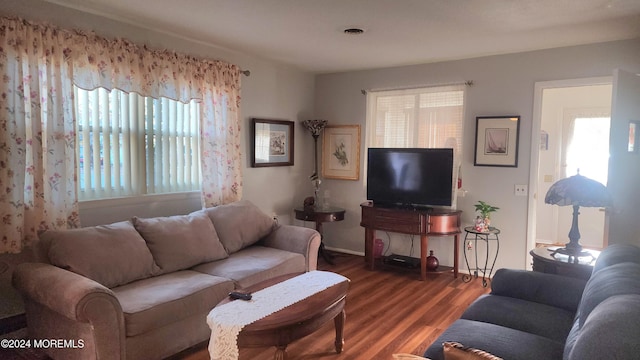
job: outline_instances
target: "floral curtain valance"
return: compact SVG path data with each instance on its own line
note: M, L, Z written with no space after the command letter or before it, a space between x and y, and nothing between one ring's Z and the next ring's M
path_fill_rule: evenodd
M125 39L108 39L91 32L61 29L49 25L34 23L22 19L0 18L0 27L9 44L24 49L23 42L28 39L39 38L45 47L43 55L53 51L62 51L65 60L71 64L73 69L73 83L77 86L88 90L102 87L110 90L116 88L126 92L135 92L145 96L164 97L184 102L194 99L203 99L203 95L214 87L218 92L236 93L240 86L240 70L238 66L217 60L208 60L166 50L154 50L131 42ZM34 43L34 47L40 46Z

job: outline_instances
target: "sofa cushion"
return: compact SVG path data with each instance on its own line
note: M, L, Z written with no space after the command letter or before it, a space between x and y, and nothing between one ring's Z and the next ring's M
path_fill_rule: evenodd
M576 335L571 343L567 342L564 359L571 360L580 360L584 359L595 360L622 359L636 359L640 357L640 343L637 338L640 333L640 295L616 295L605 300L595 307L581 329L577 330Z
M615 264L626 262L631 262L640 263L640 247L629 244L612 244L606 248L606 250L601 253L594 265L592 274L598 272L599 270Z
M183 270L138 281L112 289L123 310L127 337L138 335L187 318L194 315L207 313L233 290L234 286L232 281L222 278L188 270Z
M481 349L499 357L506 359L531 360L550 359L561 359L563 352L563 343L552 340L548 338L493 324L463 319L458 319L439 337L432 344L426 351L424 356L433 360L444 360L443 343L449 341L454 341L476 349Z
M188 268L201 263L226 258L228 255L219 240L216 230L208 216L202 210L186 215L150 218L145 219L134 217L133 222L135 227L145 240L157 264L161 269L161 273L167 273Z
M495 295L482 295L467 308L461 317L465 319L486 322L522 331L549 338L563 343L571 329L575 315L575 313L561 308L515 298L506 297Z
M269 279L278 276L291 273L304 272L306 267L305 263L305 259L303 255L282 250L255 245L232 254L226 259L214 262L199 265L193 268L193 270L209 274L226 278L233 279L238 287L247 287L261 281Z
M274 220L262 211L252 203L246 200L242 200L230 204L204 209L205 213L209 216L215 227L222 243L229 255L256 242L266 236L273 231L275 224Z
M578 311L580 327L584 326L585 322L594 308L603 301L610 297L615 295L634 294L640 295L640 264L636 263L627 262L613 265L603 268L593 274L587 283L583 295Z
M158 269L144 240L129 221L106 225L66 230L49 230L40 235L41 246L47 249L48 260L52 265L69 270L93 280L109 288L152 276Z
M467 347L459 343L455 342L444 342L443 347L444 356L445 360L504 360L485 351L473 348Z

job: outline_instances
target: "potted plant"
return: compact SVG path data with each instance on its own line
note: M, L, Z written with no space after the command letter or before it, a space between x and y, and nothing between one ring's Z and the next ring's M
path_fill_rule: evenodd
M477 221L476 230L483 231L489 231L490 221L490 214L496 211L500 208L486 203L486 202L482 201L477 201L479 202L473 206L475 206L475 210L481 214L480 218L481 222Z

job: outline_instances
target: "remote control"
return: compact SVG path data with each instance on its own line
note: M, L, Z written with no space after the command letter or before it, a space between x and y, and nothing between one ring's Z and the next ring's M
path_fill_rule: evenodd
M246 301L251 300L252 296L251 293L247 293L239 292L234 291L229 293L229 297L232 299L239 299L244 300Z

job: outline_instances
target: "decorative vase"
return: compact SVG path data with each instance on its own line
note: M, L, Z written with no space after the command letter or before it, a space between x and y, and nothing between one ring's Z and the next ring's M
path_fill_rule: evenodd
M487 232L490 231L490 226L491 220L489 216L485 216L483 220L483 232Z
M320 208L322 203L320 196L320 186L322 182L320 178L316 178L312 180L312 183L314 191L314 203L316 208Z
M479 216L477 216L474 225L474 229L479 232L482 232L484 228L484 223L483 219Z
M375 239L374 242L374 247L373 252L374 258L378 258L382 257L383 252L384 248L384 242L380 239Z
M434 256L434 254L433 250L430 250L430 254L426 259L426 266L427 270L434 271L438 268L439 264L439 260Z

